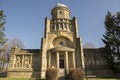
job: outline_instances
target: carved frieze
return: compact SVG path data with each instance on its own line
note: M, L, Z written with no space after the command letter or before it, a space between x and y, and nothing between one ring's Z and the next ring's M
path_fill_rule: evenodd
M15 55L16 58L15 63L15 67L22 67L27 68L31 68L32 63L31 65L32 61L32 55L28 54L30 55L26 55L20 54L22 55Z

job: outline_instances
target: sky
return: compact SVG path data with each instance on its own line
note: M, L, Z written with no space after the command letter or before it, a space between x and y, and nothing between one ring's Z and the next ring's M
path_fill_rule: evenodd
M78 21L79 30L79 35L82 39L83 45L86 43L92 43L96 48L103 47L104 45L101 39L105 31L104 26L105 17L108 11L109 11L113 14L116 14L116 12L120 11L120 0L0 0L0 10L4 10L4 14L6 15L6 25L5 23L6 32L5 30L6 38L10 40L14 38L18 38L21 39L27 49L39 49L41 45L41 39L44 35L45 18L46 16L50 18L51 20L51 10L57 3L61 3L67 5L71 12L71 20L74 16L76 17Z

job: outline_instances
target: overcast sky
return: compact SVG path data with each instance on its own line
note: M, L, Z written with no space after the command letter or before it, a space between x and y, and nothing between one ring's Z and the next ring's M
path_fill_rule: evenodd
M120 0L0 0L0 10L4 10L4 12L6 16L6 26L5 24L6 29L5 33L7 38L10 39L15 38L13 37L19 38L22 40L26 47L24 48L31 49L36 49L40 48L41 40L44 34L44 21L46 16L49 16L47 17L51 18L51 9L58 3L62 3L68 6L71 12L71 20L75 15L78 21L79 29L79 36L82 38L83 44L87 43L91 43L96 47L100 47L104 46L104 45L101 40L102 36L103 35L105 30L104 27L104 23L105 17L108 11L112 12L114 14L119 11L120 11Z

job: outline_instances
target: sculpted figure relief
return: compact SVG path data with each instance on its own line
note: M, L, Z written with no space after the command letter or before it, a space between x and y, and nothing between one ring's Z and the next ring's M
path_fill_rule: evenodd
M21 67L21 60L20 56L16 56L16 62L15 66L17 67Z
M30 66L30 57L29 56L25 56L24 63L25 67L29 68Z

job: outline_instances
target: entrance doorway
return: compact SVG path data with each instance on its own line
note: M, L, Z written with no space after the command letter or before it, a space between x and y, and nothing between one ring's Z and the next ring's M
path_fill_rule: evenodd
M64 68L64 55L60 55L59 58L59 68Z

